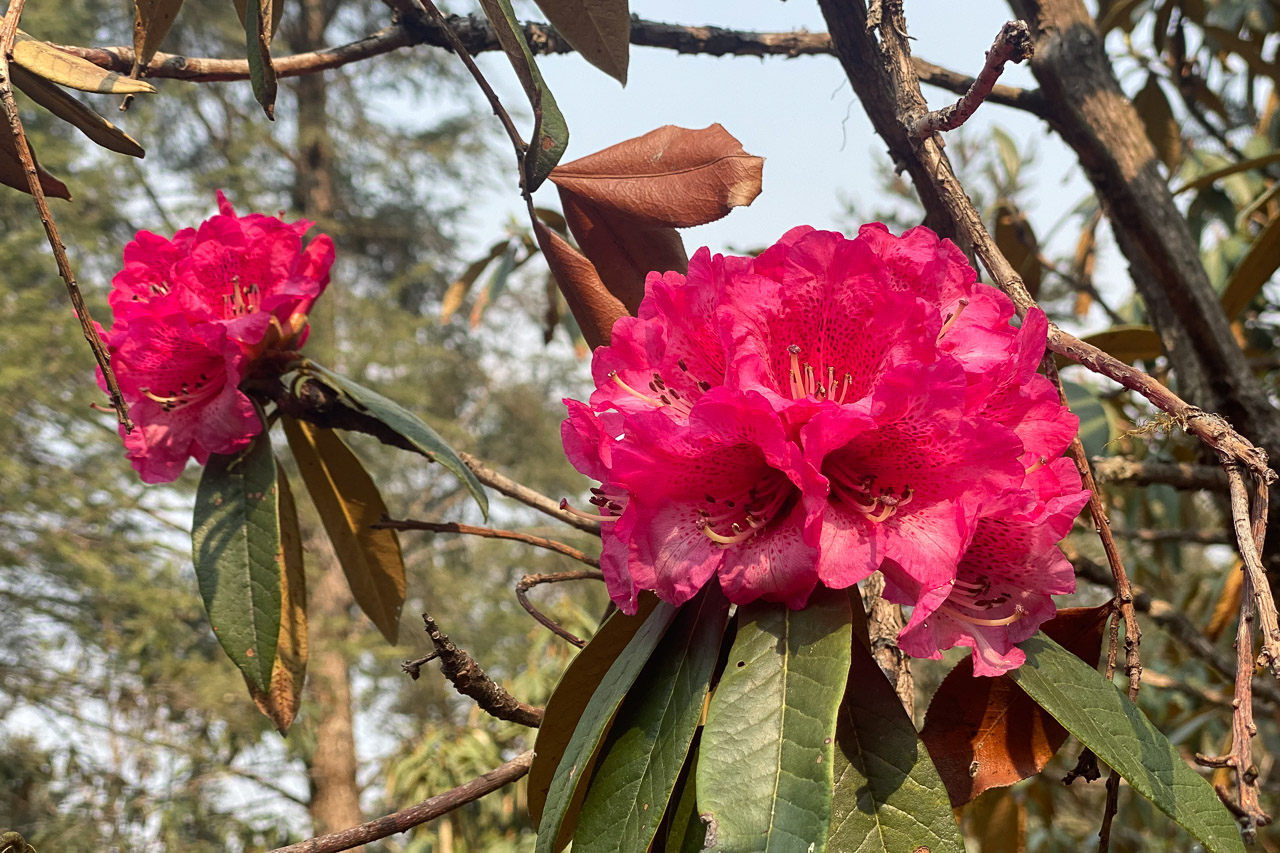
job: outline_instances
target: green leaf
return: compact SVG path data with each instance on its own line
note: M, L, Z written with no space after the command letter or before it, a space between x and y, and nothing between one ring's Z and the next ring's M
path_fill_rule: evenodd
M1137 791L1184 828L1211 853L1241 853L1245 850L1236 822L1207 781L1188 765L1176 748L1111 681L1040 632L1018 645L1026 653L1027 661L1008 675L1038 703L1105 763L1114 769Z
M585 799L574 836L575 853L615 853L648 849L672 794L699 723L728 618L728 604L717 583L708 583L697 597L679 609L678 616L627 697L612 727Z
M528 777L528 810L535 829L539 827L548 792L556 770L588 703L610 668L648 618L660 601L651 593L641 593L636 614L628 615L616 610L606 619L588 643L566 667L545 707L544 717L537 734L534 759ZM576 821L576 817L569 816L565 822Z
M831 811L836 720L849 669L852 634L850 602L846 592L818 588L805 609L793 611L784 605L760 602L740 607L738 632L728 658L727 669L710 703L696 774L699 809L708 825L707 837L718 851L822 851Z
M319 380L348 397L358 410L364 411L403 437L432 461L438 462L461 479L487 518L489 505L483 487L472 472L438 433L416 416L398 404L380 394L308 360L299 372Z
M245 30L247 53L252 91L269 119L274 120L274 108L277 91L276 75L270 54L270 47L273 29L271 19L273 8L269 0L248 0L243 21Z
M1079 434L1089 458L1104 455L1108 444L1114 437L1110 421L1102 404L1095 393L1091 389L1073 382L1064 381L1063 386L1069 407L1079 419Z
M663 845L657 848L668 853L698 853L704 848L706 829L697 812L695 771L701 749L695 742L669 807L671 814L669 821L670 829Z
M509 0L480 0L480 4L494 29L497 38L517 74L533 108L535 117L534 131L522 165L525 191L531 194L539 187L562 157L568 145L568 133L567 124L553 96L542 77Z
M636 680L675 617L678 609L662 601L656 607L611 666L588 702L553 776L541 817L535 849L536 853L555 853L559 848L561 826L579 788L590 767L592 757L604 738L616 711Z
M536 0L549 22L584 59L625 85L627 76L629 53L630 20L628 0Z
M193 521L193 561L202 598L218 641L252 686L265 694L269 689L280 627L282 600L280 572L277 556L281 546L276 466L266 431L262 432L239 454L211 455L197 490Z
M845 696L841 704L836 734L835 787L827 849L833 853L896 853L926 848L933 853L964 853L965 848L946 789L898 696L862 643L854 643Z

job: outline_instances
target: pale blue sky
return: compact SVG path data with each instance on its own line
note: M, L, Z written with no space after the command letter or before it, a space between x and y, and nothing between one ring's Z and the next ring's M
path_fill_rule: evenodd
M539 65L570 126L568 161L667 123L696 128L718 121L740 140L748 152L766 157L763 192L750 208L736 210L719 222L684 232L689 251L705 243L717 251L766 245L797 223L831 228L840 225L841 197L860 197L869 209L878 190L875 166L885 147L875 136L837 61L831 57L770 58L681 56L661 49L633 47L627 88L573 56L540 58ZM1010 13L1005 1L969 0L960 16L951 0L911 0L906 6L915 52L931 61L971 74L980 69L986 49ZM1036 225L1045 229L1089 192L1087 185L1074 171L1069 153L1032 117L1004 107L986 106L970 121L976 133L996 122L1022 143L1032 139L1038 154L1033 176L1038 187L1030 211ZM826 29L816 2L765 0L734 2L703 0L633 0L632 11L644 19L755 30ZM484 241L485 221L494 225L520 209L515 189L484 192L470 236ZM481 66L509 105L525 104L509 66L500 53L480 56ZM1035 85L1027 68L1010 66L1002 81L1014 85ZM933 107L955 98L947 92L925 89ZM555 191L549 185L538 193L538 203L556 206ZM537 16L531 2L519 14Z

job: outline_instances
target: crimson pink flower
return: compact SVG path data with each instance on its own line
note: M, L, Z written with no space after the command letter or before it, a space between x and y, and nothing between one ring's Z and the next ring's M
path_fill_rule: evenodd
M328 283L335 250L328 235L318 235L304 249L301 236L314 224L306 220L290 223L257 213L239 217L220 191L217 195L220 213L206 221L197 229L183 229L170 241L144 230L125 249L125 267L114 279L110 302L117 324L174 305L194 319L225 323L229 335L250 350L263 342L273 321L280 327L276 335L283 340L305 335L305 316Z
M1050 383L1037 373L1048 328L1042 312L1030 311L1019 329L1008 297L979 283L957 248L922 227L895 238L881 225L870 225L855 238L798 227L755 259L694 254L687 275L650 273L638 317L618 320L610 344L595 351L591 407L572 401L562 433L571 462L603 485L592 492L605 530L602 565L612 598L629 613L641 588L679 605L714 576L736 604L763 598L802 607L816 584L845 588L882 569L896 600L917 606L910 642L925 657L958 642L994 649L1012 661L1011 643L1034 632L1070 581L1055 546L1081 504L1079 483L1050 477L1077 426ZM972 595L982 585L1019 588L1015 611L990 616ZM1002 573L988 563L1017 541L1021 562Z
M954 577L940 586L925 590L901 586L902 576L886 570L886 599L915 605L912 615L898 642L903 650L915 657L938 659L942 650L959 645L973 648L974 675L997 676L1024 663L1025 655L1015 644L1031 636L1057 612L1052 596L1069 593L1075 590L1074 568L1056 547L1089 497L1071 460L1063 458L1028 475L1028 489L1010 490L984 511Z
M237 388L246 365L239 345L228 337L224 324L194 321L180 311L135 317L125 335L111 337L112 364L136 427L128 435L121 430L128 456L145 483L169 482L179 477L189 456L204 464L210 453L228 454L245 446L262 428L251 400Z
M306 314L327 285L334 256L332 240L321 234L303 248L302 239L311 222L284 223L280 218L254 214L239 217L219 191L219 212L197 228L182 229L171 240L143 230L124 250L124 267L114 278L110 300L115 324L103 334L136 430L124 436L129 458L146 482L166 482L178 477L188 456L203 464L211 453L229 453L244 447L262 428L251 401L237 387L270 350L296 350L306 340Z

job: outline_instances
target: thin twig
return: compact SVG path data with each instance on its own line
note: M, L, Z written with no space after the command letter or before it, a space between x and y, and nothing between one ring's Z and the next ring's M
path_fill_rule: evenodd
M464 650L455 645L427 613L423 613L422 617L441 664L441 672L454 686L458 692L475 700L480 708L495 718L534 728L540 725L544 710L517 699L490 678L473 658Z
M337 853L409 830L483 797L523 777L528 773L533 757L532 751L526 751L497 768L462 785L403 810L345 830L272 850L268 853Z
M1159 530L1146 528L1112 530L1115 537L1153 543L1166 542L1178 542L1203 545L1220 544L1231 544L1236 541L1233 535L1225 531L1190 529Z
M1251 511L1250 498L1240 466L1224 456L1223 460L1229 483L1232 517L1245 573L1245 579L1251 587L1261 634L1261 648L1257 663L1268 668L1280 678L1280 628L1276 607L1261 559L1261 554L1254 528L1254 513L1261 512L1264 520L1260 526L1265 527L1265 484L1260 484L1253 496L1255 507Z
M110 356L97 331L96 326L84 301L49 207L18 111L9 70L14 42L25 0L11 0L0 27L0 97L17 153L27 177L29 191L39 214L60 275L64 281L75 313L103 376L117 419L127 433L133 430L126 403L110 364Z
M1027 24L1019 20L1005 23L987 54L984 66L970 88L955 104L927 113L916 121L912 130L918 138L960 127L977 109L987 99L1008 62L1022 63L1034 54L1034 43Z
M447 46L457 55L474 79L488 101L493 112L501 123L515 149L517 164L523 164L528 147L521 137L512 119L501 103L497 95L474 61L466 47L445 18L431 0L412 0L413 4L424 11L445 37ZM524 168L520 169L522 194L528 199L529 193L525 187Z
M458 455L482 483L495 489L505 495L587 533L600 535L600 523L563 510L558 502L542 494L507 477L468 453L462 452Z
M385 517L380 521L370 526L375 529L417 530L441 533L452 533L477 536L487 538L517 541L564 555L590 566L599 568L599 560L579 550L561 542L516 531L475 526L449 522L431 522L412 519L393 519Z
M551 574L525 574L516 585L516 596L522 607L537 621L549 630L579 648L584 648L587 642L573 634L537 609L529 600L527 594L528 590L537 585L586 579L603 580L603 573L597 570L587 570L555 573Z

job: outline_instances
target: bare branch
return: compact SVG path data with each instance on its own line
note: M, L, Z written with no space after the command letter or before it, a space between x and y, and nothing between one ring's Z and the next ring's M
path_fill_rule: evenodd
M518 700L490 678L473 658L464 650L455 645L427 613L422 614L428 635L432 641L444 675L460 693L475 700L481 709L498 719L513 722L536 729L542 721L543 710Z
M924 137L939 132L952 130L961 126L989 96L1008 62L1020 63L1030 58L1035 50L1028 25L1021 21L1010 21L1005 23L987 54L984 66L970 88L955 104L928 113L916 120L912 129L916 137Z
M1094 457L1091 461L1095 477L1099 482L1132 485L1166 484L1178 489L1215 491L1226 492L1228 487L1226 474L1220 467L1176 462L1139 461L1120 457Z
M133 430L126 403L110 364L110 356L98 333L90 312L85 304L46 198L35 162L18 111L8 67L19 22L26 0L11 0L0 27L0 98L17 154L27 176L28 188L40 217L60 275L63 280L84 336L102 373L117 419L127 433Z
M403 810L345 830L273 850L268 853L336 853L406 831L479 799L523 777L528 773L533 757L532 751L527 751L489 772L469 782Z
M560 503L501 474L470 454L460 453L459 455L481 482L516 500L585 532L600 535L600 523L560 509Z
M564 555L590 566L599 567L599 560L573 547L558 541L510 530L489 528L449 522L432 522L409 519L393 519L384 517L381 521L370 526L375 529L415 530L443 533L452 533L477 536L487 538L517 541Z
M531 604L527 595L528 590L540 584L589 579L603 580L603 573L599 571L576 571L551 574L526 574L518 583L516 587L517 598L522 607L536 620L549 630L579 648L585 647L586 642L552 620Z
M1258 657L1258 663L1270 669L1275 676L1280 677L1280 627L1276 607L1261 559L1259 543L1265 531L1266 501L1266 485L1260 483L1253 496L1255 507L1260 507L1261 522L1251 514L1249 493L1239 466L1224 457L1224 465L1230 486L1232 516L1247 584L1246 589L1251 587L1261 632L1261 651Z

